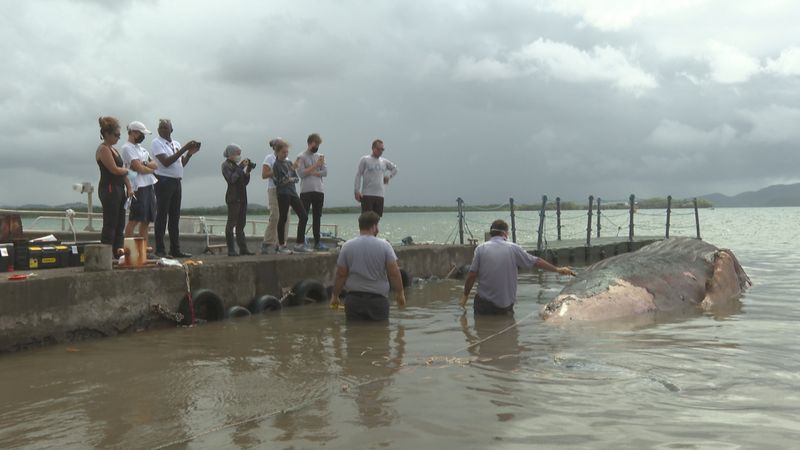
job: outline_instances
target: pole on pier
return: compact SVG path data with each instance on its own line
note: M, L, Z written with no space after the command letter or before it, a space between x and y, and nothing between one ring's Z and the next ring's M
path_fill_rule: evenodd
M514 199L512 198L509 199L510 209L511 228L512 234L512 242L516 244L516 231L515 220Z
M557 240L560 241L561 239L561 201L560 197L556 197L556 205L557 227Z
M596 229L596 234L597 238L600 238L601 230L601 199L599 196L596 203L597 207Z
M696 196L693 200L696 226L696 231L697 239L701 239L700 228L699 217L698 206L698 202Z
M629 198L629 239L628 237L629 242L633 242L634 238L634 224L635 202L635 195L631 194Z
M589 203L587 211L587 228L586 247L591 247L592 218L593 207L594 197L590 195L588 199L589 199Z
M542 244L543 242L543 232L545 216L545 210L547 201L547 197L545 194L542 198L542 203L539 216L538 234L537 243L537 251L541 252L543 248Z
M670 229L671 211L671 207L672 197L670 194L667 198L666 222L666 227L665 238L669 240Z
M463 201L461 197L457 198L458 212L458 218L459 238L460 244L464 245L464 222L463 205Z

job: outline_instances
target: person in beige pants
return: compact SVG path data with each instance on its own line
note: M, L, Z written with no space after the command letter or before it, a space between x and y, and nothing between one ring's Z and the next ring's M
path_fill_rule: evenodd
M268 184L267 195L267 202L270 213L268 217L268 222L261 247L261 254L277 253L278 239L277 231L278 215L278 204L276 187L272 179L272 167L277 159L274 151L278 143L283 140L280 138L276 138L269 141L269 145L274 150L266 156L262 165L262 179L266 179ZM287 218L285 233L288 233L289 225L289 221Z

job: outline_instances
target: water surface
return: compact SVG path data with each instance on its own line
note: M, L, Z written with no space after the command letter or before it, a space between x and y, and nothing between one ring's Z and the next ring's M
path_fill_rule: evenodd
M567 279L553 274L523 274L515 318L475 318L456 307L462 284L449 280L419 282L409 291L407 309L393 309L388 324L347 324L342 313L319 305L284 309L281 313L190 328L166 329L1 355L0 448L387 448L630 448L793 448L800 439L800 341L797 337L800 253L797 237L800 208L704 210L703 233L708 242L733 249L754 283L738 307L724 314L650 318L559 327L541 322L536 311L556 295ZM420 217L387 215L383 229L399 235L405 228L397 224L421 222ZM451 214L438 214L417 227L452 224ZM492 212L473 220L490 222Z

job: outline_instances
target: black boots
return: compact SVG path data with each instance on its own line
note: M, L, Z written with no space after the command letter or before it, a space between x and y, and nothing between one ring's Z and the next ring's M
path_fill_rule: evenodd
M246 239L243 235L241 236L237 236L237 238L239 249L239 254L244 255L254 255L255 253L248 251ZM230 249L231 245L229 245Z
M240 255L236 252L235 245L233 235L227 235L226 233L226 241L228 252L228 256L238 256Z

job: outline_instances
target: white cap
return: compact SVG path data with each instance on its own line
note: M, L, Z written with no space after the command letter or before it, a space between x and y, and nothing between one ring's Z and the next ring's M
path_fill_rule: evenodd
M141 121L133 121L127 127L129 131L137 131L141 132L145 134L152 134Z

